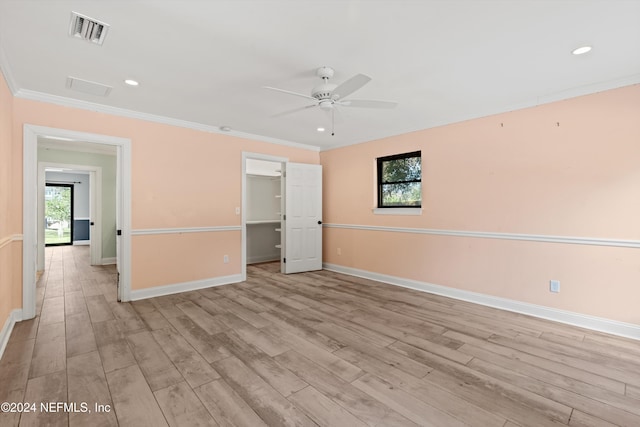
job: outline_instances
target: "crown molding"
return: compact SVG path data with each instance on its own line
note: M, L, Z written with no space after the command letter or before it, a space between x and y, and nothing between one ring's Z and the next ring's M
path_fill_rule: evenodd
M103 113L112 115L180 127L195 130L263 142L318 152L320 151L320 147L254 134L232 130L228 131L222 131L219 127L173 118L130 110L61 96L48 94L41 92L24 89L18 89L14 94L15 97L34 101L44 102L67 107Z
M8 63L5 52L1 44L0 45L0 71L3 75L7 85L11 93L15 96L18 90L18 87L16 83Z

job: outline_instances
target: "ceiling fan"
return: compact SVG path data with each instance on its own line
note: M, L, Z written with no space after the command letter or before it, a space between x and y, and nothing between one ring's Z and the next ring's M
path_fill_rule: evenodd
M334 71L332 67L323 66L316 71L316 75L322 79L322 83L311 90L311 94L307 95L278 88L265 86L264 88L300 97L314 101L312 104L275 114L273 117L277 117L316 107L332 113L332 126L336 107L380 108L385 109L397 107L397 102L388 101L353 99L344 99L349 95L361 88L371 80L371 77L362 74L358 74L338 85L329 82L329 79L333 77Z

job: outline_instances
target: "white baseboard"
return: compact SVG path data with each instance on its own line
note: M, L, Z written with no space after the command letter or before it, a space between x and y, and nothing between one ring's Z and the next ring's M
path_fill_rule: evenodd
M108 258L102 258L101 263L101 265L112 265L117 263L117 258L115 257L112 257Z
M225 276L187 282L160 286L138 290L131 290L130 299L132 301L179 293L223 285L241 282L242 280L240 273L235 275Z
M447 297L505 310L563 323L588 329L611 334L633 339L640 340L640 325L622 322L533 304L438 285L356 269L328 263L324 263L323 268L328 270L408 288Z
M81 240L79 241L73 241L73 245L75 246L82 245L90 245L90 240Z
M22 320L22 309L14 309L9 315L5 322L4 326L0 332L0 360L5 350L15 323Z

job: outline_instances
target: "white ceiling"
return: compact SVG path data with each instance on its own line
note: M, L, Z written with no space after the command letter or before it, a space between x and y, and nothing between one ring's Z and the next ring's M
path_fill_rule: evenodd
M250 0L110 1L0 0L0 64L16 96L49 100L217 131L222 126L230 126L233 134L313 145L321 149L357 143L640 82L640 1L605 0L415 1ZM392 110L343 108L332 137L329 115L316 108L276 118L271 115L308 104L307 100L261 88L271 86L307 94L319 82L314 69L324 65L335 68L334 84L363 72L374 79L352 97L397 101L400 105ZM111 24L102 47L68 36L71 10ZM70 76L114 87L106 97L77 92L66 86ZM572 56L571 50L587 43L594 49L584 56ZM128 87L122 80L130 78L140 81L139 87ZM317 133L317 126L327 127L327 133Z

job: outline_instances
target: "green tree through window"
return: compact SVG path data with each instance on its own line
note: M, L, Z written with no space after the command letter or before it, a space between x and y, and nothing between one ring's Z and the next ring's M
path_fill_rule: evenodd
M382 208L389 207L421 207L421 151L413 152L378 158L377 160L378 178L378 207Z

